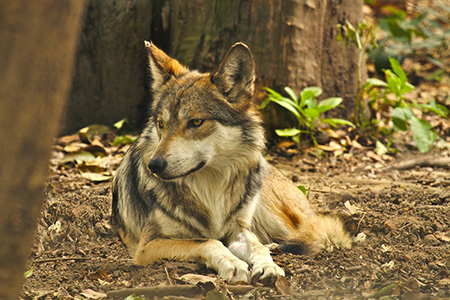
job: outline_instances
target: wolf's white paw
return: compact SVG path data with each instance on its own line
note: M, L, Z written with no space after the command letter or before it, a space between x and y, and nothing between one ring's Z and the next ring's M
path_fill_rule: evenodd
M285 273L283 269L282 269L271 260L263 260L255 263L253 265L251 273L251 282L255 283L253 282L259 281L269 283L275 280L280 276L285 276Z
M237 258L232 260L223 259L219 262L218 271L219 276L230 283L243 282L249 283L249 275L248 264L241 260Z

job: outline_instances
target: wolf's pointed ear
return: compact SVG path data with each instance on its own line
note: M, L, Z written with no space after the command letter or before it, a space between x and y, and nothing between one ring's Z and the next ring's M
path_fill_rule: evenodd
M153 92L157 92L161 87L165 83L172 77L178 77L187 72L189 70L180 64L177 60L173 59L166 54L152 43L147 41L144 41L147 50L149 55L149 62L151 74L153 79L152 88Z
M225 96L229 99L230 103L240 106L243 105L247 105L253 93L254 88L255 66L253 56L248 46L242 43L237 43L232 46L219 66L211 75L211 80Z

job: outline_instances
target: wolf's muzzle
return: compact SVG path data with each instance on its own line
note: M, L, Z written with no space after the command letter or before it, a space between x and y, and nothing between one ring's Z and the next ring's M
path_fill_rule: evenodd
M166 160L160 157L156 157L156 158L151 159L148 165L148 167L151 171L153 173L158 175L159 174L165 170L168 164Z

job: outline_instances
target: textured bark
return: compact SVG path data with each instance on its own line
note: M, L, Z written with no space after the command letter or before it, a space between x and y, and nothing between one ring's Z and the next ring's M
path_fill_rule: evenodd
M69 90L76 45L80 26L83 7L83 1L58 0L40 1L17 0L11 1L1 0L0 5L0 68L1 72L0 97L0 155L1 159L0 170L0 206L2 211L0 215L0 299L18 299L25 269L26 260L30 253L39 212L42 205L43 193L43 184L46 178L51 146L53 138L56 134L62 111L63 105Z
M150 38L151 22L152 0L108 1L90 0L86 10L81 39L76 61L76 65L71 94L66 109L64 121L60 133L72 133L85 126L95 123L110 125L126 117L136 124L142 124L147 110L147 106L149 102L147 84L147 54L143 41Z

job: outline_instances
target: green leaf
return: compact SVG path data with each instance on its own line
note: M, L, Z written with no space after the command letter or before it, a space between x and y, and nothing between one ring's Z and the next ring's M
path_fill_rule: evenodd
M391 57L389 57L389 61L391 65L392 69L396 75L400 78L402 85L404 85L407 81L407 77L400 64L395 58Z
M407 129L408 110L407 108L395 107L391 115L394 127L394 130L399 131L406 131Z
M438 138L436 134L432 131L432 126L426 121L415 117L411 119L411 129L416 146L419 151L423 153L428 152L430 148L434 141Z
M299 105L299 107L303 108L306 105L307 101L313 98L314 98L314 93L311 91L302 91L301 96L301 101Z
M34 263L32 267L28 270L26 272L25 271L23 275L25 278L29 278L33 273L36 263Z
M307 108L303 110L305 115L308 119L313 120L317 119L320 115L319 111L317 109L313 108Z
M321 95L322 93L322 89L320 87L312 86L311 87L307 87L302 90L302 93L309 91L313 92L314 96L317 97Z
M301 185L297 186L302 192L304 195L307 195L307 190L305 186Z
M343 99L338 97L333 97L321 101L318 105L318 108L317 108L320 113L325 112L336 107L342 103Z
M426 56L429 61L435 65L442 69L445 69L445 67L440 60L439 60L428 54Z
M263 109L271 102L272 102L270 98L267 98L260 104L259 109L263 110L261 109Z
M281 106L289 111L293 114L299 119L301 119L301 116L297 108L295 103L287 98L278 99L276 98L272 98L269 96L270 101L271 101Z
M118 136L114 139L113 144L113 146L122 145L130 144L135 142L137 138L137 136L131 136L125 135L123 136Z
M294 128L289 128L291 129L276 129L275 132L276 132L278 136L285 137L291 137L299 135L302 131L298 129Z
M305 100L305 104L308 108L313 109L317 109L317 102L315 98L313 97Z
M285 90L288 94L294 101L297 105L298 103L298 98L294 91L289 87L288 86L284 88Z
M446 118L449 112L447 108L444 106L436 103L434 100L425 105L421 105L421 108L424 109L429 110L445 118Z
M143 300L142 298L138 297L134 294L128 296L124 299L127 300Z
M397 97L401 96L400 90L401 92L402 84L400 78L390 70L385 70L386 77L389 88Z
M379 79L375 78L368 78L365 84L366 88L367 86L384 87L388 87L388 84L385 82Z
M126 118L115 123L114 126L117 130L117 135L128 135L126 134L133 135L137 135L137 131L135 127L130 124Z
M386 19L386 24L389 31L393 37L397 40L407 44L411 44L412 35L410 31L403 29L400 21L395 19L396 18L390 18Z
M274 90L267 87L263 88L270 93L268 94L274 98L279 99L285 98L282 95Z
M356 127L353 123L349 121L344 119L334 118L323 118L325 119L321 119L321 121L330 125L334 127L337 127L337 125L346 125L354 128Z
M408 82L407 82L402 86L401 93L403 94L407 93L415 89L415 86L411 84Z

